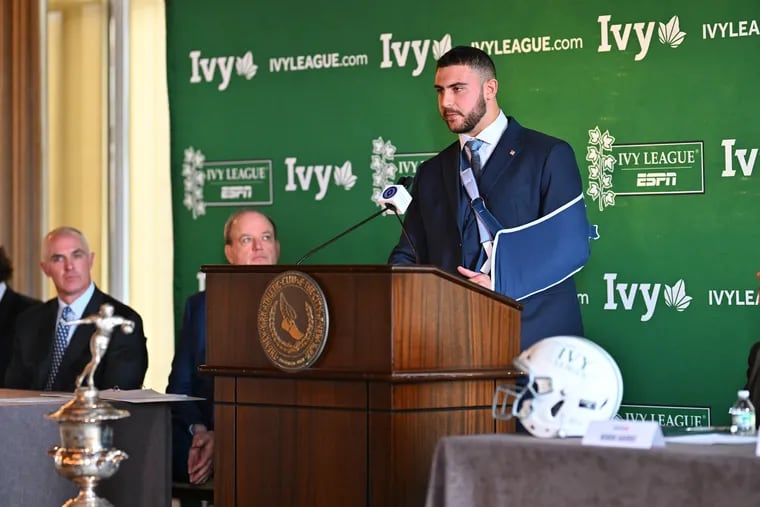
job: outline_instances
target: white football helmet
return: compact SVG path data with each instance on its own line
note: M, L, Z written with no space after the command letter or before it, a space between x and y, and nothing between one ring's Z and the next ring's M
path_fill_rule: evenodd
M496 419L510 419L516 416L529 432L538 437L561 437L584 436L590 421L612 419L617 413L623 396L623 385L621 373L614 359L600 346L585 338L570 336L557 336L540 340L520 354L514 361L515 366L528 375L527 385L498 385L494 395L492 411ZM511 406L507 403L513 398Z

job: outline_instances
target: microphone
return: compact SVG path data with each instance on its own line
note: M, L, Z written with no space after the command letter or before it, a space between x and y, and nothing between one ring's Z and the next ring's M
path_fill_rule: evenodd
M389 185L384 188L378 203L383 207L361 221L350 227L342 232L310 250L297 261L294 265L299 265L314 254L329 245L378 216L382 214L392 213L396 215L401 224L402 229L414 252L417 258L417 254L412 243L403 227L403 222L398 214L404 214L412 200L412 198L405 186L412 178L406 177L399 178L397 184Z
M408 234L403 221L400 217L407 209L412 200L411 196L407 190L407 185L413 185L414 177L408 176L398 178L397 184L385 188L378 202L385 203L389 211L384 212L387 214L394 213L400 225L402 231L415 257L415 264L419 264L419 256L415 246L411 238Z
M378 200L378 204L385 205L386 209L383 211L387 214L393 213L397 214L404 214L412 200L411 196L403 184L394 184L386 187ZM407 181L403 178L399 178L399 182L403 180Z

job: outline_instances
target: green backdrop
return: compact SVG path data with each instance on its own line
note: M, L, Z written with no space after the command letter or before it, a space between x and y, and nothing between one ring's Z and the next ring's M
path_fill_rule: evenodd
M167 0L168 80L170 98L176 314L179 318L185 298L200 287L197 276L201 264L223 263L222 225L232 209L245 205L259 206L277 222L283 263L292 263L313 247L375 211L374 194L397 176L414 174L415 166L455 139L438 115L433 84L435 59L453 45L474 44L488 51L497 65L501 108L527 126L563 138L573 145L584 181L590 220L599 226L600 238L592 244L592 258L577 278L587 335L614 355L625 377L624 417L657 419L672 425L724 423L737 388L743 386L748 348L760 335L755 273L759 268L760 167L755 171L760 143L757 91L760 87L760 4L755 0L716 2L645 0L614 5L600 0L524 2L485 0L469 11L455 1L417 2L394 0L378 3L341 0L325 3L286 0L270 4L244 1ZM399 226L394 217L381 217L313 256L307 263L383 263L399 235Z

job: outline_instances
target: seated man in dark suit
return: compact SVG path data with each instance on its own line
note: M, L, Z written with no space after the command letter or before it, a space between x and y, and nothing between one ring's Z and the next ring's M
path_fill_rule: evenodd
M119 328L114 329L109 346L101 361L94 377L95 388L102 389L118 387L122 389L138 389L142 387L148 361L145 335L141 318L134 310L98 289L91 280L91 270L94 257L83 234L73 227L59 227L47 234L43 243L42 271L52 280L58 296L23 313L17 321L13 353L5 378L6 388L73 392L76 379L91 359L90 341L94 328L84 325L68 326L63 323L98 313L102 304L107 303L113 306L114 314L134 322L134 331L128 335Z
M189 297L186 303L180 338L174 358L166 392L205 398L202 402L172 403L173 476L175 481L199 484L206 482L213 472L213 453L214 443L213 420L213 378L199 374L198 367L205 363L206 339L206 292L199 292ZM255 210L246 208L233 213L224 225L225 255L229 263L235 265L269 265L278 263L280 248L274 222L265 215Z
M6 370L12 351L13 336L18 315L30 307L40 303L40 301L18 293L12 290L8 283L13 271L11 260L7 256L4 248L0 245L0 387L4 387L4 378Z

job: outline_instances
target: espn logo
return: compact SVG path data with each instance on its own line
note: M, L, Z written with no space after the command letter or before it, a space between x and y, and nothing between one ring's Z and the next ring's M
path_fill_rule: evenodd
M251 198L253 194L252 187L248 185L240 185L236 186L222 186L221 191L221 199L232 199L247 198Z
M652 172L648 173L637 173L636 186L639 187L658 187L662 185L667 187L670 186L675 186L677 182L677 174L674 172Z

